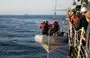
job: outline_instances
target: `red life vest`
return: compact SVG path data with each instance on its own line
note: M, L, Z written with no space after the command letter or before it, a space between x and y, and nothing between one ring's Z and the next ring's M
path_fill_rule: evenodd
M41 23L40 25L40 29L44 30L45 28L45 23Z

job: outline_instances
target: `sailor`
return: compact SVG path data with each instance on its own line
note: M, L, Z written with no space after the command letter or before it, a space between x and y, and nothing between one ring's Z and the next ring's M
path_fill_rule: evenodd
M52 28L52 23L49 23L49 28Z
M49 24L49 26L48 35L50 36L54 33L53 30L53 26L52 28L53 25L51 21Z
M52 26L53 30L53 34L57 33L60 29L60 27L58 21L55 20L55 22L54 20Z
M84 28L85 34L82 36L81 34L80 39L82 39L82 42L83 46L86 46L86 33L88 25L88 22L85 15L87 12L87 8L83 7L82 6L81 11L82 17L80 18L79 25L77 29L78 30L80 30L83 26ZM79 33L82 31L78 32Z
M74 37L76 28L78 27L80 17L79 19L79 17L77 13L76 15L77 11L73 9L71 12L70 16L70 20L71 26L72 27L70 31L72 31L71 34L72 34L71 37Z
M45 31L46 35L48 35L49 25L48 21L46 21L45 24Z
M83 7L81 9L82 18L81 16L79 23L79 27L76 29L78 30L82 28L83 26L86 32L87 29L88 23L88 21L86 20L85 13L87 12L87 8Z
M45 33L45 21L42 21L40 24L40 28L42 32L43 36Z
M71 17L71 22L73 26L74 29L78 27L77 26L79 22L80 16L79 18L79 13L76 11L75 13L74 11Z
M41 21L40 28L42 31L43 36L44 35L48 35L48 30L49 28L48 21L43 21L42 23Z

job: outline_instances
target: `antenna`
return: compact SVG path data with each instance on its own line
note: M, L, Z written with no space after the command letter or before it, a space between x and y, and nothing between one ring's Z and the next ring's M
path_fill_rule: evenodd
M55 11L57 7L57 0L55 0ZM54 19L56 19L56 10L54 13Z

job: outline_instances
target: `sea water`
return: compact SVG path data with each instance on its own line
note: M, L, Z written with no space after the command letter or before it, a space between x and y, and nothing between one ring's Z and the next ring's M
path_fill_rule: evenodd
M28 16L24 15L0 15L0 58L47 58L47 53L39 44L35 42L34 37L36 34L41 34L40 27L40 22L43 20L49 20L47 21L52 22L53 20L53 16L51 15L26 15ZM59 21L61 31L63 31L67 32L67 21L65 20L66 16L64 15L58 15L57 17L58 23ZM63 55L62 53L61 57Z

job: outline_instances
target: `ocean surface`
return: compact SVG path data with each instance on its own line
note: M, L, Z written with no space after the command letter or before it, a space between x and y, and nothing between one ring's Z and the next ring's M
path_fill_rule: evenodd
M40 27L39 29L40 23L43 19L44 20L49 20L47 21L52 22L53 20L53 16L51 15L29 15L31 16L27 15L0 15L0 58L47 58L47 53L40 45L35 42L34 37L36 34L41 34ZM67 32L67 23L66 19L65 21L66 17L65 15L58 15L57 18L58 22L61 22L59 23L61 27L61 31L63 31ZM64 54L60 55L62 56ZM59 57L61 58L63 57Z

